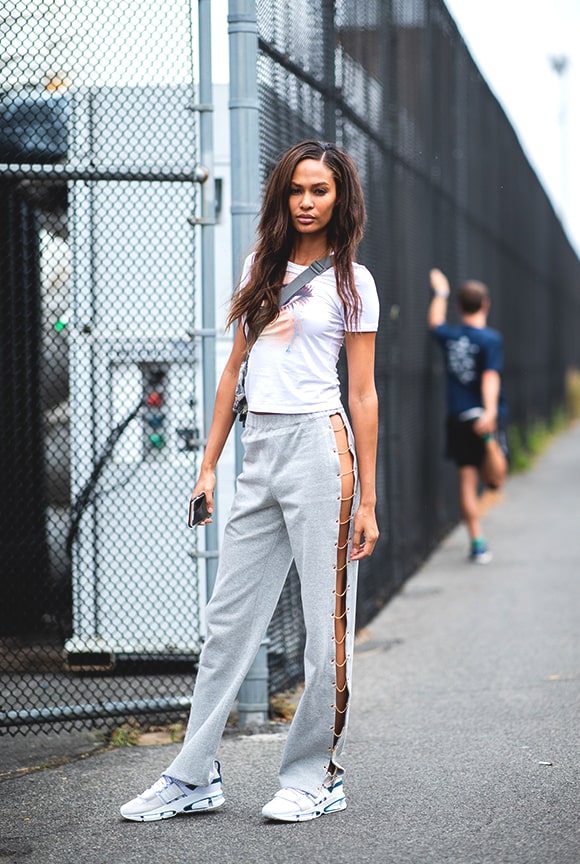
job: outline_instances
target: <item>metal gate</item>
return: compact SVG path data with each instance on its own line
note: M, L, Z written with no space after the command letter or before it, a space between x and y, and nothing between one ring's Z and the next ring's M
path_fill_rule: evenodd
M205 596L204 567L198 565L197 533L186 529L186 507L202 442L198 270L195 246L197 212L196 183L207 179L197 166L196 123L191 47L193 21L188 1L123 0L115 4L69 2L49 5L35 1L4 4L3 55L0 144L2 216L7 235L2 266L10 275L3 287L4 309L14 311L3 360L3 377L11 382L2 406L15 425L4 452L10 488L3 515L4 600L1 616L3 690L9 695L2 725L21 729L51 723L183 708L188 703L194 662L201 645ZM28 339L17 332L24 320Z

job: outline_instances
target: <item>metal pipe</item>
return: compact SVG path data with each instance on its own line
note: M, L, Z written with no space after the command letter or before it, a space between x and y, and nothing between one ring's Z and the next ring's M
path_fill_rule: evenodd
M230 57L230 98L229 103L230 119L232 194L231 212L232 218L232 247L234 284L238 281L241 262L250 250L255 236L256 220L260 207L259 132L258 88L257 81L258 35L255 0L229 0L228 26Z
M191 697L175 697L171 698L106 702L95 704L84 704L69 706L51 706L39 709L26 709L0 712L0 728L28 726L59 721L67 721L139 714L161 712L168 712L174 710L187 710L191 704Z
M22 164L0 163L0 176L4 176L9 179L26 180L51 180L118 181L181 182L195 182L203 185L209 176L205 166L199 165L186 169L170 171L161 169L149 170L142 170L126 168L77 168L69 164Z
M259 137L259 115L257 74L258 54L258 32L255 0L228 0L228 22L230 65L230 127L232 202L231 206L232 228L233 279L235 285L239 278L239 269L244 257L250 250L255 236L256 218L260 208ZM254 662L240 689L238 697L239 724L243 726L262 723L268 719L269 702L268 693L267 641L263 639ZM236 439L236 474L241 470L242 450L238 432Z
M332 142L336 141L336 85L335 81L336 73L335 67L336 49L335 0L324 0L322 7L322 40L324 80L329 95L324 100L324 136L326 141Z
M199 145L201 163L207 171L210 180L201 186L202 216L200 221L201 241L202 321L202 329L209 332L202 339L203 411L204 440L207 440L214 405L216 388L215 283L215 193L212 71L211 40L211 0L199 0L198 6L199 58ZM217 509L215 509L211 522L205 528L206 566L206 591L208 600L214 589L217 567L218 531Z

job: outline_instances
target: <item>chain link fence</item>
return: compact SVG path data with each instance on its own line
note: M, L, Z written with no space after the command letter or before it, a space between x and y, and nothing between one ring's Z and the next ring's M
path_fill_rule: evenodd
M1 13L3 66L0 75L0 193L2 296L2 417L11 418L2 447L2 476L8 479L1 507L2 559L5 572L0 617L3 727L21 729L91 722L98 718L185 709L192 684L193 660L200 650L205 589L198 572L197 534L186 529L186 508L200 446L198 296L196 285L196 127L191 49L192 10L184 0L103 3L68 0L52 4L7 0Z
M423 560L459 517L455 470L443 459L445 398L443 364L427 334L428 274L433 265L442 268L455 286L468 277L488 283L492 301L490 324L505 333L505 382L512 426L523 431L536 417L548 422L564 404L567 369L580 369L580 264L500 105L477 70L444 4L438 0L372 0L363 4L348 0L263 0L257 4L260 39L259 75L262 166L266 173L282 150L305 136L338 140L357 160L366 194L369 224L359 257L375 275L381 300L382 317L377 344L377 378L380 406L378 509L381 538L372 559L362 562L358 601L358 624L365 624Z
M197 135L191 44L196 12L183 0L121 0L116 4L6 0L1 15L0 132L1 409L4 425L0 467L5 481L0 524L4 576L0 620L1 731L24 732L109 722L112 717L183 715L193 681L193 664L202 642L205 593L203 536L186 528L182 502L187 502L202 441L199 257L195 248ZM441 360L426 331L429 268L439 265L455 284L469 276L489 283L492 301L491 325L503 331L506 343L505 379L512 423L524 427L537 416L548 420L563 403L566 372L580 366L580 264L496 99L482 80L443 4L437 0L258 0L260 133L260 163L264 178L283 149L306 136L336 140L356 158L366 193L369 226L359 256L375 275L383 307L376 366L380 405L378 506L381 540L373 558L362 563L357 622L365 625L459 518L454 471L443 459L444 385ZM300 677L303 634L297 577L292 573L269 633L270 686L277 691Z

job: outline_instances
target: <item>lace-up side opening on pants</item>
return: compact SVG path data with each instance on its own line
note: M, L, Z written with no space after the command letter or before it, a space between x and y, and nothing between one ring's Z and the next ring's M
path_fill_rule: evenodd
M355 462L350 443L347 428L341 414L332 414L330 420L336 441L336 452L339 458L341 488L338 538L336 545L335 583L332 592L335 596L334 623L334 632L333 639L335 646L334 664L335 668L335 718L333 730L334 734L332 749L333 755L345 727L346 717L349 705L349 697L347 667L351 659L350 653L347 653L347 638L350 634L348 629L350 616L349 596L351 589L348 578L348 548L352 540L351 527L356 484L356 475ZM328 771L333 775L335 766L332 761Z

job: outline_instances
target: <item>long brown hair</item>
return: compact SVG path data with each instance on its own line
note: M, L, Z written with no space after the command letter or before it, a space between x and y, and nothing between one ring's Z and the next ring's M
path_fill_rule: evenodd
M356 288L352 264L356 249L362 238L366 216L363 191L356 166L351 158L335 144L306 140L295 145L284 154L274 168L267 182L258 227L254 261L248 281L234 296L228 317L228 325L244 318L250 347L254 343L260 330L277 317L279 296L295 239L295 231L291 220L289 201L292 179L298 164L307 158L324 163L332 172L336 186L337 198L327 232L328 246L334 253L334 267L338 293L342 302L348 327L353 327L359 319L361 302Z

